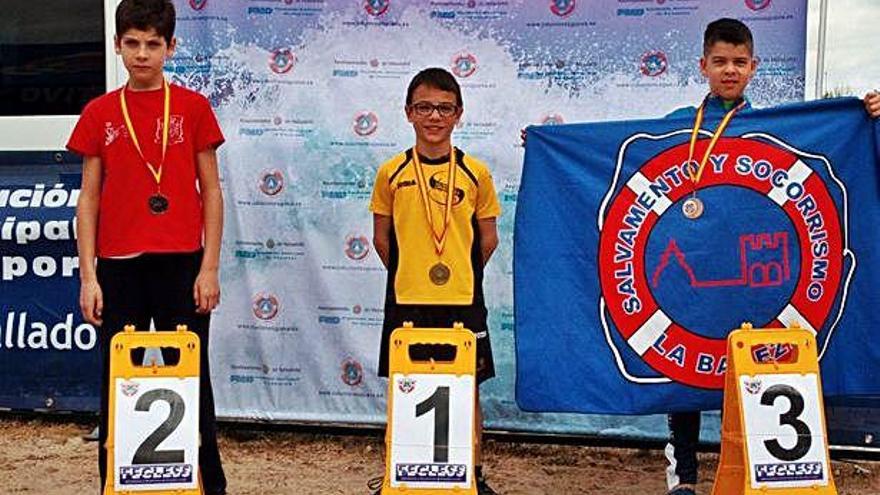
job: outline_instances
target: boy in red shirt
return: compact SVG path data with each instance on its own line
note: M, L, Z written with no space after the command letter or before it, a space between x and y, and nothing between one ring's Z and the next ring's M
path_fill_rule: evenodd
M223 203L215 149L225 141L208 100L196 92L166 82L162 66L175 50L175 9L170 0L122 0L116 11L115 49L130 76L126 86L90 101L83 111L66 147L84 157L82 186L77 208L78 245L81 283L80 304L84 319L101 327L99 342L103 357L100 417L99 466L102 490L107 479L107 450L109 362L109 346L112 336L131 323L141 330L149 329L151 320L157 329L166 330L184 324L201 338L201 372L199 427L201 438L199 461L205 494L225 494L226 482L216 442L216 424L208 360L210 311L219 303L218 261L223 219Z

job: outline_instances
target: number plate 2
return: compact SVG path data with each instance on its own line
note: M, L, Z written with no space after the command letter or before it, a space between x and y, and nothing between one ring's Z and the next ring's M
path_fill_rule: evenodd
M823 414L819 409L818 377L815 373L807 374L768 374L749 376L740 376L740 392L752 488L794 488L828 484L828 463Z
M182 490L198 488L198 432L199 378L135 378L128 380L117 378L115 382L114 441L114 485L117 491L129 491Z

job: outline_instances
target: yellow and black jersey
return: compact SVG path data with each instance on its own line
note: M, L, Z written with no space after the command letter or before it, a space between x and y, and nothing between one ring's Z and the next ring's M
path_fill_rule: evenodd
M378 170L369 210L374 213L393 217L389 260L388 301L395 301L399 304L466 305L482 300L482 258L477 220L498 217L501 211L490 172L482 162L456 148L454 154L456 176L452 207L446 242L442 254L437 254L430 225L428 223L418 183L412 149L402 152L384 163ZM442 228L449 181L449 156L436 159L420 158L428 188L429 201L437 232ZM440 261L451 271L448 282L439 285L432 282L429 272Z

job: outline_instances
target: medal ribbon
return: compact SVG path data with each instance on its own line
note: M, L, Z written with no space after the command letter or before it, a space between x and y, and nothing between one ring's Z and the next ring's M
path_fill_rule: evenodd
M430 204L430 200L428 191L429 185L426 178L419 158L417 149L413 147L413 161L415 166L417 182L424 207L428 224L431 230L435 248L437 255L441 255L444 249L450 222L455 188L456 167L455 166L455 150L451 146L450 151L448 169L448 181L446 198L444 206L443 227L438 235Z
M726 113L716 129L696 171L692 171L690 164L692 163L694 157L695 147L699 130L704 118L705 108L711 94L706 96L697 111L690 139L688 160L686 169L691 180L695 186L699 182L710 155L716 144L731 120L738 111L744 107L746 103L745 99Z
M170 111L170 86L163 77L164 101L163 112L162 158L158 168L154 168L152 164L148 161L142 151L129 114L125 94L126 87L120 91L120 99L121 107L125 123L130 136L135 148L154 178L157 185L157 191L161 181L162 171L166 155L169 133Z

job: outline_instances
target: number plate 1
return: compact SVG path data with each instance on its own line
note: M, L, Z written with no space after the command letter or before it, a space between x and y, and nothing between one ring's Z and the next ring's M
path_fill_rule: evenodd
M394 374L391 380L393 385L390 462L392 487L428 488L468 488L472 486L475 380L473 375L429 374Z
M115 379L114 448L114 484L116 491L144 491L198 489L198 430L199 378L160 378Z
M752 488L792 488L828 485L828 462L825 442L823 416L819 408L817 374L761 374L750 376L740 376L740 390Z

